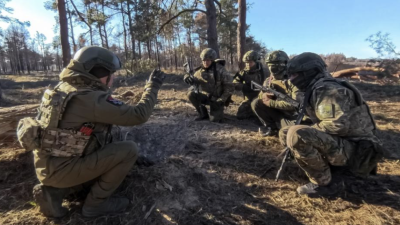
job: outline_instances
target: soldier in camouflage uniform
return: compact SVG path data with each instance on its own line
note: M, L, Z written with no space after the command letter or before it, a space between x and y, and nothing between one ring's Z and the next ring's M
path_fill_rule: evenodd
M276 98L273 94L267 92L265 93L261 92L258 99L253 100L251 105L252 109L265 127L260 128L262 136L274 136L278 134L278 130L282 127L293 125L297 117L296 108L284 101ZM266 58L266 62L268 66L271 76L263 82L263 86L267 86L277 91L290 96L294 99L298 99L301 98L301 94L295 86L293 86L287 78L286 69L287 63L289 59L288 55L283 51L272 51Z
M69 64L60 74L60 83L52 90L46 90L42 100L37 119L42 129L40 146L33 151L37 177L41 183L34 187L34 196L40 208L41 212L50 217L62 217L67 213L67 209L61 206L64 196L69 192L70 188L90 181L94 182L82 208L82 214L87 217L94 217L122 211L128 206L129 202L128 198L116 197L110 197L131 169L138 157L138 147L133 141L124 141L114 142L110 136L111 125L133 126L141 124L147 121L151 114L157 99L157 94L163 82L164 74L159 71L153 71L146 85L140 102L135 106L129 106L111 97L110 87L114 77L113 73L121 67L118 57L107 49L95 46L89 46L79 50Z
M188 74L184 76L184 82L190 85L197 84L200 90L197 92L193 90L189 91L188 98L196 109L199 115L194 121L198 121L208 119L213 122L222 122L225 113L223 113L225 105L229 104L230 98L234 88L232 84L231 77L224 67L226 61L217 59L217 54L213 49L207 48L202 51L200 56L202 60L202 66L195 69L195 73L193 77ZM210 105L210 113L209 115L205 105Z
M288 72L292 84L302 91L306 91L303 104L306 104L306 113L314 123L310 126L298 125L286 127L280 130L279 135L282 144L289 147L298 165L305 171L311 182L297 188L297 192L302 195L315 196L321 196L335 194L341 187L336 179L332 179L330 165L337 166L348 166L356 175L365 176L375 169L382 153L379 139L375 135L376 127L368 106L357 89L348 82L335 79L326 71L326 65L319 55L312 53L302 53L291 60L288 65Z
M235 89L242 91L243 95L245 99L241 103L238 109L237 113L237 117L239 120L248 118L254 115L254 114L251 108L251 103L254 99L258 97L259 91L252 90L251 85L251 80L259 84L263 83L265 79L265 76L262 65L259 61L260 58L258 53L252 50L245 53L243 57L243 61L246 65L245 69L240 71L235 74L233 83L235 84Z

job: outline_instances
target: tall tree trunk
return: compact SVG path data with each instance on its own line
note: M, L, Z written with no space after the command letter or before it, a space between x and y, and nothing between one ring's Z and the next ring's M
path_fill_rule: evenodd
M138 44L139 58L140 60L142 58L141 47L141 42L139 39Z
M123 2L120 3L120 7L122 18L123 27L124 43L125 59L124 61L126 62L127 61L129 56L128 55L127 38L127 31L125 23L125 14L123 8Z
M66 14L65 4L65 0L57 0L58 2L59 19L60 27L60 33L62 50L63 58L63 67L67 66L71 58L70 47L68 39L68 24Z
M31 71L30 64L30 63L28 55L28 51L26 41L24 38L24 52L26 63L26 65L27 69L29 75L30 73L30 69Z
M103 29L105 44L106 48L109 49L108 36L106 28L106 23L107 21L105 20L103 25ZM105 15L104 4L105 6L104 1L102 5L101 4L102 8L102 12L104 16Z
M246 35L245 37L246 27L246 0L238 0L238 13L239 17L238 21L237 42L237 46L238 66L241 71L244 67L244 64L242 60L244 54L245 48L245 41Z
M131 13L132 13L129 2L131 1L127 1L127 7L128 21L129 29L131 37L132 49L132 58L133 60L136 59L136 43L135 38L132 21L132 17ZM137 13L137 1L135 1L135 13ZM139 53L139 56L141 59L141 53ZM140 52L140 47L139 48L139 52ZM140 41L139 44L140 45Z
M214 49L216 52L218 57L219 57L219 53L218 38L217 29L216 12L216 8L213 0L204 0L207 13L207 25L208 23L207 33L208 47Z
M232 32L230 28L229 31L229 44L230 48L229 50L230 56L230 60L231 68L232 70L233 64L233 51L232 47L233 45L232 41L233 43L232 38Z
M73 53L75 53L78 49L77 50L77 45L75 41L74 31L73 26L71 13L68 3L66 3L67 10L69 21L70 28L71 34L71 38L73 46Z
M151 55L151 41L152 40L148 39L147 44L148 58L151 59L152 58Z

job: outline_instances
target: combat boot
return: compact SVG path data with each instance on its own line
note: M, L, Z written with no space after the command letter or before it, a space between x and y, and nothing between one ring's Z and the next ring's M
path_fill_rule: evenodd
M198 107L197 111L199 114L200 115L193 120L197 121L205 120L209 119L209 115L207 109L204 105L200 105L202 106Z
M97 205L91 206L86 205L86 202L82 209L82 215L86 217L95 217L109 214L118 213L119 213L125 210L129 204L129 200L127 198L123 197L110 197L105 201Z
M260 127L259 130L259 132L262 137L271 136L277 136L279 132L280 131L276 128L266 127Z
M68 188L58 188L47 186L41 184L37 184L33 189L33 195L35 200L39 207L41 213L48 217L61 217L65 216L68 212L67 208L63 207L62 208L62 204L64 196L68 194L69 190Z
M302 195L306 195L309 197L328 197L333 196L337 194L341 191L344 190L344 183L342 182L336 182L330 181L332 182L325 186L322 186L312 183L311 182L302 186L299 186L297 189L298 194Z

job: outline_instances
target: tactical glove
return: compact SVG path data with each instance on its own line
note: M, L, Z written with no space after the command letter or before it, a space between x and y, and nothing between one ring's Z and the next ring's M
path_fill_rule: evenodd
M193 85L194 83L194 82L193 78L189 75L185 75L184 78L184 82L188 84L189 85Z
M156 83L160 85L162 85L163 82L165 78L165 73L164 73L161 71L157 69L156 69L154 70L153 70L149 77L148 82L149 83L151 82Z

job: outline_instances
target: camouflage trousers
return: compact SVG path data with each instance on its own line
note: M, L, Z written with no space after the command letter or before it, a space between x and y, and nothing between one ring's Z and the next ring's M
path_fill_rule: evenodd
M237 115L236 113L237 119L239 119L240 120L249 118L254 117L256 116L253 111L251 105L252 101L258 97L258 92L243 92L243 96L245 97L245 100L241 102L241 103L238 108Z
M224 118L224 106L219 103L212 101L211 100L206 94L200 93L196 93L192 91L191 91L189 92L188 92L187 96L189 100L196 109L199 114L201 113L200 107L204 106L205 105L210 105L210 121L213 122L218 122Z
M251 106L252 109L259 119L264 126L269 127L273 129L279 129L283 127L294 125L297 117L293 112L284 112L284 111L269 107L264 104L261 99L256 98L252 101Z
M108 199L122 182L135 163L138 156L138 147L133 141L124 141L107 144L102 148L82 157L73 158L60 168L53 168L53 164L57 165L58 161L65 160L65 158L54 157L48 161L48 166L49 174L52 174L41 181L45 185L60 188L66 188L75 187L87 183L92 183L90 191L85 201L85 205L97 205Z
M322 186L330 183L331 177L330 165L337 166L345 166L349 160L356 148L356 144L339 137L328 134L306 125L295 125L280 129L279 136L281 144L290 148L298 165L305 171L311 182Z

